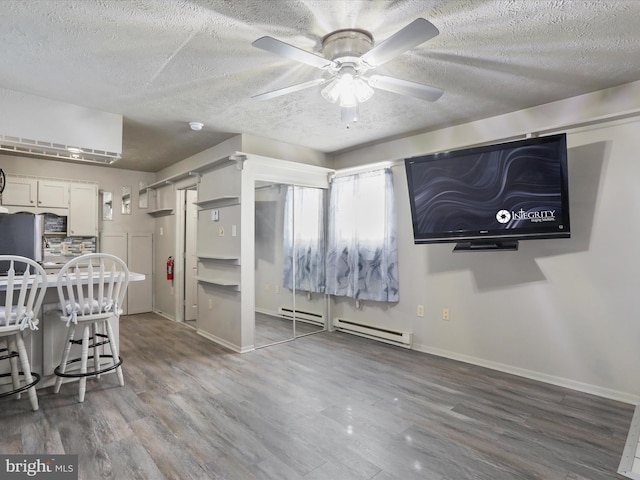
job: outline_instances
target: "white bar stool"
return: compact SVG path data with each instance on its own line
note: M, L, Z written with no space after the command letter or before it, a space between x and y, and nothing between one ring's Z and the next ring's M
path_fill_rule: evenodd
M112 255L95 253L83 255L67 262L60 271L57 284L60 320L67 322L67 340L60 364L54 371L57 376L54 389L55 394L59 392L63 378L79 379L79 401L84 402L87 376L99 378L101 374L115 371L121 387L124 382L117 342L114 336L111 321L118 318L122 311L121 306L129 283L129 271L125 263L119 258ZM80 357L69 360L72 345L81 345ZM78 326L82 327L82 340L73 340ZM80 369L68 370L68 366L80 362ZM99 347L109 347L110 353L100 354ZM88 364L89 360L93 360L91 369ZM89 356L89 349L93 349L93 354Z
M0 377L12 376L12 390L0 393L0 398L15 394L20 399L22 392L27 390L33 411L37 411L39 407L35 386L40 381L40 375L31 371L31 367L23 338L24 329L38 330L38 316L47 287L46 273L42 266L30 259L25 257L9 255L0 255L0 273L6 276L7 286L4 298L4 305L0 305L0 338L5 340L6 348L0 348L0 360L9 360L11 372L0 375ZM20 377L24 377L24 384L20 381ZM18 367L18 359L20 363L21 371Z

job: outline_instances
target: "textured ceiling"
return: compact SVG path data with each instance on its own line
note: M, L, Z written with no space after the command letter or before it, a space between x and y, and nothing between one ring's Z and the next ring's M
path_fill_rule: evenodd
M309 147L326 152L335 152L405 134L432 130L606 88L640 79L640 0L403 0L395 1L317 0L138 0L65 1L2 0L0 22L0 87L124 115L123 158L115 166L154 172L241 132ZM379 67L375 72L444 88L446 93L435 104L378 90L360 109L360 121L347 129L340 121L339 107L325 102L317 87L264 101L250 99L251 95L321 77L321 71L252 47L251 42L265 34L310 51L320 52L320 39L333 30L352 27L369 30L378 43L418 17L424 17L439 28L441 35ZM206 127L200 132L189 131L188 121L202 121Z

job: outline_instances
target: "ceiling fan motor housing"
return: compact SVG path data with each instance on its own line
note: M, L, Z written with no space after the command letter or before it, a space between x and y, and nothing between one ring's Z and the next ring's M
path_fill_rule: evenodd
M369 51L373 46L373 37L368 31L359 29L342 29L333 32L325 36L322 40L323 56L328 59L342 64L346 62L349 63L357 63L358 58L363 54Z

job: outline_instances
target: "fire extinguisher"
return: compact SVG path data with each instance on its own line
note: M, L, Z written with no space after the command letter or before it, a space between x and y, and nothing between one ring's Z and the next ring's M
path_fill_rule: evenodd
M170 256L167 261L166 264L166 272L167 280L173 280L174 270L174 260L172 256Z

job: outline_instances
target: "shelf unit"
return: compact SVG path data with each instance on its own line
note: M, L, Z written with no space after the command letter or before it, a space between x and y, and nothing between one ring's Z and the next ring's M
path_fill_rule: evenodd
M207 209L225 206L237 205L240 204L240 200L239 196L222 196L213 198L205 199L194 202L200 209Z
M143 193L148 190L153 190L176 182L192 176L200 176L202 172L206 171L216 165L226 162L234 162L238 165L238 169L242 169L243 164L246 159L246 155L241 152L237 152L234 154L223 157L200 166L188 171L178 173L148 185L143 186L139 189L139 193Z
M225 261L223 262L232 261L238 261L241 259L240 258L236 256L214 255L199 254L198 253L197 258L201 260L220 261Z
M159 208L161 209L152 210L147 212L147 214L153 217L159 217L169 215L173 215L175 211L171 208Z
M197 276L196 278L198 282L219 286L228 287L239 287L239 283L235 281L226 280L226 279L205 278Z

